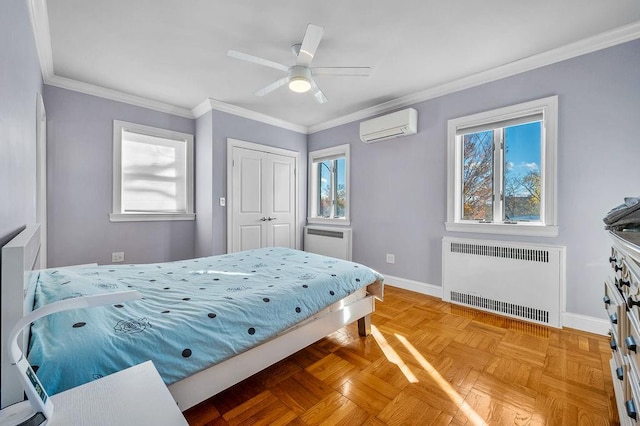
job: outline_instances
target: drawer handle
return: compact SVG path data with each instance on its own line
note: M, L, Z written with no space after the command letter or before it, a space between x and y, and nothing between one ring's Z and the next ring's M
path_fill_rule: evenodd
M617 313L614 313L610 315L610 320L613 324L617 324L618 322Z
M615 271L617 272L622 270L622 267L617 265L615 265L614 268Z
M628 297L627 302L629 307L638 306L640 306L640 300L633 300L632 296Z
M628 349L634 352L636 352L636 344L635 340L633 336L629 336L625 339L625 343Z
M624 377L624 372L623 367L618 367L616 370L616 375L618 379L622 381Z
M608 296L604 296L603 299L604 304L606 305L610 305L611 301L609 297Z
M616 351L617 349L617 344L614 338L611 338L610 343L610 347L612 351Z
M630 280L622 280L622 278L619 282L621 286L629 286L629 288L631 283Z
M635 420L637 416L637 412L633 400L629 400L625 402L625 406L627 413L628 417L629 417Z
M614 257L610 257L609 260L610 263L617 262L617 259Z

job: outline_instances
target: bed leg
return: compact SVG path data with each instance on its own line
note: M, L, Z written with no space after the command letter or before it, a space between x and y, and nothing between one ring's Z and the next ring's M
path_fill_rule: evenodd
M358 320L358 332L360 336L367 336L371 334L371 322L370 315L368 314Z

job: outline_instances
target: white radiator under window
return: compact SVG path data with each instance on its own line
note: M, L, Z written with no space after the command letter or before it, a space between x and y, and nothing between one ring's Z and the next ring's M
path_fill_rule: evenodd
M352 230L348 228L336 228L317 226L306 226L304 229L304 250L308 252L319 254L345 260L352 261Z
M443 239L443 300L492 312L524 320L561 328L561 309L563 305L563 292L565 276L565 247L483 240L450 238Z

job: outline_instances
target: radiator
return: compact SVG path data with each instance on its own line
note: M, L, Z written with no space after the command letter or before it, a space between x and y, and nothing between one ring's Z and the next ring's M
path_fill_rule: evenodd
M308 252L319 254L345 260L352 261L352 230L348 228L335 228L316 226L306 226L304 230L304 250Z
M563 293L565 277L565 247L483 240L450 238L446 236L443 240L443 300L532 322L561 328L561 309L564 303Z

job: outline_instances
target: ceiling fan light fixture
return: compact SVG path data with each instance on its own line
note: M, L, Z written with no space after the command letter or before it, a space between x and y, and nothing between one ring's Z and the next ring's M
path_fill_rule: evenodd
M294 92L299 93L304 93L309 91L311 87L310 81L306 77L300 76L298 77L292 77L288 84L289 89Z
M264 96L285 85L292 91L298 93L312 92L314 99L319 103L327 103L327 98L317 84L314 78L315 75L356 76L368 76L370 72L370 67L317 67L311 68L311 64L324 33L324 27L308 23L302 42L291 46L291 52L297 57L295 65L289 66L256 56L233 50L227 52L228 56L279 70L288 74L254 93L258 96Z
M304 66L296 65L289 68L289 79L288 86L291 91L298 93L304 93L310 90L312 85L311 82L311 72L309 68Z

